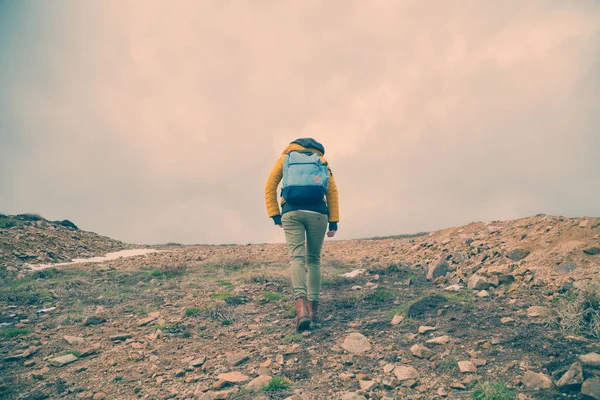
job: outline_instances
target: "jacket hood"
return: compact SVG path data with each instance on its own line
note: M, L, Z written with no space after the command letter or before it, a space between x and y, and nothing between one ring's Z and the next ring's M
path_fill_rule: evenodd
M322 156L326 153L323 145L314 139L310 138L300 138L290 143L290 145L285 149L283 153L286 154L294 150L298 150L298 146L302 147L302 148L314 150Z

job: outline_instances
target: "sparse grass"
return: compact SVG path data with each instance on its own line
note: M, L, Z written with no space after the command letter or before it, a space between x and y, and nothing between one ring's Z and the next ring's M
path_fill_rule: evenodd
M300 333L293 333L284 337L282 340L287 343L292 343L301 342L303 338L302 334Z
M549 322L557 323L562 331L575 334L581 334L595 338L600 338L600 284L590 284L576 293L570 293L558 302L555 309L557 311L555 316L550 317Z
M159 324L155 326L155 329L159 329L164 332L166 333L175 334L180 333L184 333L187 331L187 327L181 323L174 322L176 323L171 323Z
M210 298L214 300L222 300L230 297L233 295L230 293L215 293L211 295Z
M389 318L387 319L391 319L396 315L400 315L405 317L406 319L406 314L411 304L411 302L407 302L400 305L389 310L385 315Z
M113 378L113 382L116 383L122 381L124 379L123 376L117 375L119 376L116 376Z
M273 376L269 382L263 389L266 392L276 392L288 390L291 386L291 384L284 377L278 376Z
M164 277L168 279L177 277L181 276L186 272L187 268L185 265L175 264L166 264L168 265L161 266L160 269Z
M81 352L76 350L69 350L65 352L64 355L68 355L71 354L77 357L79 357L81 356Z
M516 399L515 395L505 384L501 383L496 383L486 382L481 384L477 385L471 394L471 398L475 400L509 400Z
M155 277L160 277L164 274L163 273L160 269L156 269L150 272L150 276Z
M395 298L395 294L393 292L383 289L379 288L374 291L374 292L369 294L364 297L364 301L369 302L379 303L383 303L391 301Z
M282 300L285 296L281 294L272 292L265 292L263 295L263 301L268 303L271 302Z
M221 279L217 279L219 280L216 280L216 283L226 288L226 289L230 289L234 286L232 282L225 280Z
M356 308L360 302L364 299L364 293L360 291L355 291L357 292L352 292L344 296L335 297L331 302L333 308L338 309L336 308L347 309Z
M185 310L185 315L189 317L199 315L202 311L203 310L199 307L190 307Z
M8 339L10 338L14 338L21 335L27 335L33 332L29 329L25 328L6 328L4 329L0 329L0 338L4 338Z
M454 370L458 365L458 361L454 358L450 357L448 357L441 360L437 364L437 369L443 372L450 372Z
M225 319L227 320L222 320L222 323L221 321L222 326L229 326L233 323L231 322L233 321L229 320Z

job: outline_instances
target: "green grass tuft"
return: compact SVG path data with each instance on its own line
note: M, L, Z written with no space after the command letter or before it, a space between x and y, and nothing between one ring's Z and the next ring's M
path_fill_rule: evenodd
M495 383L488 382L477 385L470 397L475 400L510 400L517 399L515 395L505 384L501 383Z
M303 338L302 334L300 333L293 333L284 337L283 340L284 342L289 343L301 342Z
M276 392L288 390L291 386L291 384L284 378L280 376L273 376L269 382L263 389L266 392Z
M277 301L282 300L285 296L281 294L277 293L270 292L266 292L263 296L263 301L268 303L269 302Z
M225 299L230 297L233 295L230 293L215 293L210 296L211 299L216 300L221 299Z
M202 311L203 310L199 307L190 307L185 310L185 315L189 317L191 316L195 316L201 313Z
M0 337L5 338L13 338L22 335L27 335L33 332L29 329L25 328L6 328L0 330Z

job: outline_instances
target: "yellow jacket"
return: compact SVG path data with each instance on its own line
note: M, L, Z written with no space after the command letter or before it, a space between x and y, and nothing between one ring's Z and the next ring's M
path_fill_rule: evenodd
M277 161L270 173L265 186L265 197L268 216L272 218L281 214L278 202L277 189L279 184L283 177L283 164L285 156L293 151L307 151L319 154L323 163L328 164L323 156L322 152L312 148L307 148L295 143L292 143L286 147L281 156ZM339 211L338 190L330 167L329 172L330 178L325 200L329 211L329 223L335 223L339 222ZM282 207L285 203L285 199L282 199Z

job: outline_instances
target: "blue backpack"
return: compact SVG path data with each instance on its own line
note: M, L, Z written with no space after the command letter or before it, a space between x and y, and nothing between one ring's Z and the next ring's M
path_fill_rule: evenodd
M281 194L284 200L290 204L297 205L309 205L317 203L323 200L326 193L329 181L329 177L328 166L321 161L321 158L318 153L293 151L285 156L283 167L283 177L282 190Z

